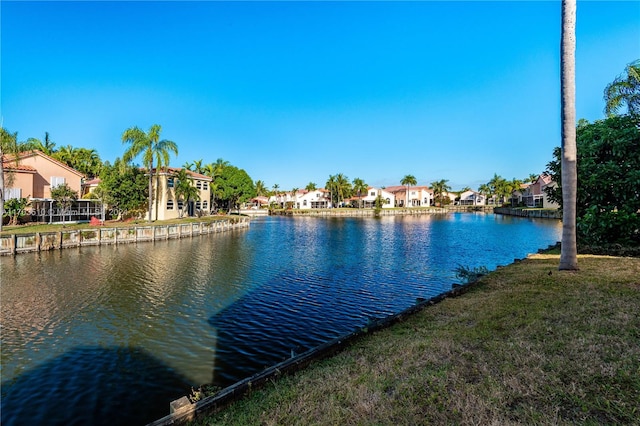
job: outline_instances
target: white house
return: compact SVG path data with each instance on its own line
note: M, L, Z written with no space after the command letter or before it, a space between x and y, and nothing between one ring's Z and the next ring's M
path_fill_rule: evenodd
M434 194L432 190L425 186L410 186L408 192L408 199L407 196L407 186L391 186L384 189L395 196L395 207L405 207L406 201L408 200L407 207L426 207L434 205Z
M294 202L295 208L300 209L316 209L327 208L331 207L330 194L326 189L317 189L312 191L301 190L296 194Z
M482 194L476 191L470 190L460 193L460 205L484 205L486 202L486 197Z
M362 202L362 207L367 208L374 208L376 200L379 195L382 199L383 203L381 207L384 208L393 208L395 205L395 195L387 190L380 188L368 187L366 196L362 196L361 198L355 197L351 200L359 207Z

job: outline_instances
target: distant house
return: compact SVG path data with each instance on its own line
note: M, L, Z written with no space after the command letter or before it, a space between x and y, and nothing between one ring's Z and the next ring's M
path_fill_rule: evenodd
M459 201L460 205L473 205L471 206L484 205L486 202L486 197L482 194L476 191L468 190L461 193Z
M393 208L395 205L395 195L382 188L368 187L366 194L364 194L360 197L351 197L351 204L355 207L374 208L375 206L376 199L380 196L382 200L382 208Z
M408 207L426 207L434 205L434 195L433 190L425 186L410 186L408 194ZM406 207L405 205L407 201L407 186L391 186L384 189L395 197L395 207Z
M318 189L310 191L304 190L299 191L296 196L295 203L295 207L298 209L316 209L327 208L331 207L330 194L326 189Z
M82 196L83 198L88 196L95 191L95 190L99 185L101 181L100 178L94 178L94 179L83 181L82 186Z
M554 182L549 174L544 173L539 175L537 179L532 183L528 185L520 191L519 202L526 207L551 208L560 208L559 204L552 202L547 195L545 189L554 187L558 184Z
M211 192L210 185L213 179L211 177L188 170L186 172L193 186L197 187L199 195L198 198L187 201L176 195L175 190L177 183L176 174L182 169L168 167L158 170L158 174L154 171L153 183L154 199L152 207L152 218L156 220L156 205L157 207L157 220L164 220L173 219L185 216L196 216L210 214L211 210ZM156 182L160 183L156 192Z

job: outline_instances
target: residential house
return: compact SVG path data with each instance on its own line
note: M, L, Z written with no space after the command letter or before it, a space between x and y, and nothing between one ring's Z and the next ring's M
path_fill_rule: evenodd
M82 183L85 176L80 172L38 150L21 153L18 157L18 162L15 161L15 157L3 156L3 166L5 170L5 199L18 198L43 199L51 199L51 189L66 183L79 197L82 193Z
M316 209L329 208L332 206L330 198L330 193L325 189L317 189L311 191L303 190L299 191L296 197L295 201L295 205L297 209Z
M548 188L554 187L558 184L554 182L549 174L545 173L539 175L536 180L521 191L520 202L527 207L552 208L560 208L559 204L552 202L548 197L545 190Z
M366 194L365 194L360 197L353 197L350 199L351 203L354 207L374 208L376 200L379 195L382 199L382 208L393 208L395 205L395 195L387 190L380 188L369 187Z
M486 202L486 197L482 194L476 191L468 190L461 193L459 201L460 205L473 205L471 206L484 205Z
M33 221L52 223L66 221L88 221L93 216L101 215L102 210L100 203L93 200L85 200L81 198L75 201L67 209L62 209L51 197L51 190L60 185L66 184L81 197L83 193L82 183L85 176L80 172L38 150L34 150L19 154L16 161L16 156L3 156L3 160L5 186L4 190L5 200L16 198L29 198Z
M156 205L157 207L157 220L164 220L173 219L186 216L197 216L210 214L211 210L211 190L210 186L213 179L211 177L188 170L186 172L193 185L198 189L198 197L187 202L181 197L176 197L175 188L178 182L176 175L181 169L168 167L159 170L159 174L154 174L153 181L154 199L151 218L156 219ZM159 182L158 191L156 191L156 182Z
M393 186L385 188L385 191L395 196L395 207L405 207L405 203L409 207L426 207L434 205L434 194L432 190L425 186L410 186L408 190L408 199L407 196L407 186Z

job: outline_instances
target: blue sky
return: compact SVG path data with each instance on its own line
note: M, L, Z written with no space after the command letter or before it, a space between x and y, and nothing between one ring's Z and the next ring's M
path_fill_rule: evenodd
M162 137L177 142L180 154L170 162L173 167L201 158L206 163L222 158L247 171L252 178L287 190L313 182L323 187L330 174L343 173L351 180L358 177L375 186L396 185L406 174L413 174L421 185L445 178L455 190L467 186L476 189L496 173L510 180L543 171L560 139L559 52L561 1L329 2L128 2L1 1L1 111L3 126L25 140L30 137L43 138L46 130L55 144L96 149L103 160L112 161L123 154L122 132L134 125L146 130L155 122L163 127ZM603 88L640 56L640 1L577 2L577 116L591 120L603 118Z

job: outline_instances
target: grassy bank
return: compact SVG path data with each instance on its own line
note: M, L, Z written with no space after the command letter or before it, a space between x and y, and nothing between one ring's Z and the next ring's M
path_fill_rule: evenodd
M465 295L430 307L399 324L367 336L336 356L316 363L296 375L284 377L257 391L215 416L197 420L198 425L295 424L404 424L639 424L640 412L640 259L587 256L580 256L580 272L557 272L558 255L536 255L526 260L501 269L485 277Z

